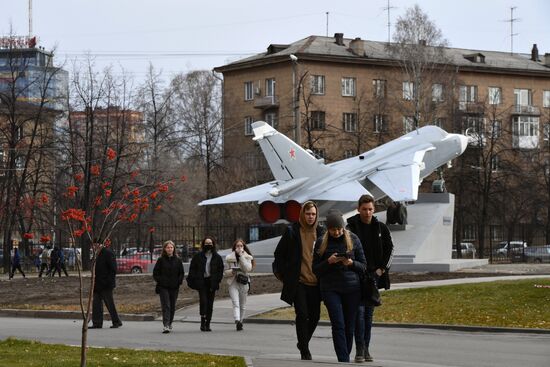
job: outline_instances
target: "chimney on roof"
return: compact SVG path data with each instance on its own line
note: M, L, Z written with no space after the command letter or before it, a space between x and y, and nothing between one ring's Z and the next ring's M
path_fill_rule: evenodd
M342 46L344 45L343 39L344 35L343 33L336 33L334 34L335 42L336 44Z
M539 61L539 54L537 46L537 44L533 44L532 50L531 53L531 60L534 61Z
M426 46L427 44L426 40L422 39L418 41L418 44L422 46Z
M545 53L544 58L544 65L548 67L550 67L550 53Z
M361 57L365 56L365 49L364 42L360 39L362 38L358 37L351 41L349 45L352 52L356 55Z

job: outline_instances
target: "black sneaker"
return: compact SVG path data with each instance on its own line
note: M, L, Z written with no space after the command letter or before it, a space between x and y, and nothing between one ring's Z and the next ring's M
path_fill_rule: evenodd
M243 326L242 322L238 321L236 321L236 329L237 331L241 331L243 330Z
M122 326L122 325L121 321L120 323L113 324L113 325L109 327L113 329L115 328L118 328Z
M102 325L92 325L87 328L89 329L101 329L102 327Z

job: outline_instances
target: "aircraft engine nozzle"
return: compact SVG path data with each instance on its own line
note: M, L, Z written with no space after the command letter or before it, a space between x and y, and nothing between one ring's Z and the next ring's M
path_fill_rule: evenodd
M283 204L278 204L271 201L265 201L260 204L259 211L259 215L262 221L270 224L275 222L280 219L285 219L290 222L295 222L299 221L299 219L301 208L301 204L294 200L290 200Z

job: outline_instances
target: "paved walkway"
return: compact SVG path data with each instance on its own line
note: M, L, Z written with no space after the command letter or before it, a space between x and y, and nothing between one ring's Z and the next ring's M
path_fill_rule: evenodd
M392 284L392 290L428 287L458 284L475 283L487 282L503 280L513 280L535 278L550 278L550 275L520 275L516 276L501 276L489 277L467 278L440 280ZM286 303L280 300L280 293L269 293L271 294L251 295L247 297L246 314L247 318L279 308L289 306ZM232 304L229 298L215 300L212 323L234 323L232 315ZM199 305L195 304L176 311L175 319L184 322L200 322ZM254 322L254 320L248 319L245 322Z

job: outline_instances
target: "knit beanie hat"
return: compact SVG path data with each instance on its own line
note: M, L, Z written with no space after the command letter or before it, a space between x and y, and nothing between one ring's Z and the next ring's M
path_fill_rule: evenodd
M330 210L326 218L326 224L327 228L343 228L345 227L344 222L342 215L342 213L338 210Z

